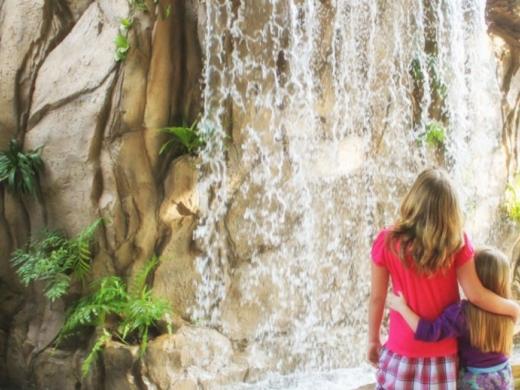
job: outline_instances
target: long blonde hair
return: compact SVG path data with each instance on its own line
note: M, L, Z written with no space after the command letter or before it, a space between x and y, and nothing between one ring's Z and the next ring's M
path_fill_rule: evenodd
M400 243L399 258L408 266L413 266L418 273L428 275L447 268L452 264L454 255L463 245L463 219L456 192L446 172L440 169L432 168L423 171L417 178L413 185L401 203L400 212L400 217L388 236L389 244L393 252L397 253L397 243Z
M513 331L514 325L513 320L509 317L496 314L485 311L470 303L465 306L466 323L469 330L470 344L484 352L499 352L510 356L513 344ZM487 247L477 251L475 255L475 263L477 274L484 287L505 298L510 298L511 290L510 265L505 255L497 249Z

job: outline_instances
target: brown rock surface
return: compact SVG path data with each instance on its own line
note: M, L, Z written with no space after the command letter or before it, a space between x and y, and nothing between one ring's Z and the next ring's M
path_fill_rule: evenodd
M105 227L98 233L99 247L93 267L95 276L117 273L128 278L154 253L177 258L174 271L162 263L157 277L158 291L173 273L177 286L175 292L164 294L184 313L194 299L194 252L190 246L192 232L195 225L196 201L190 192L194 189L196 178L194 166L178 164L173 180L167 168L171 157L158 157L158 151L165 139L156 128L186 121L191 123L200 110L201 51L197 37L197 3L188 1L162 1L163 10L171 4L171 15L166 19L151 1L147 2L148 11L130 10L127 0L43 1L0 1L0 151L15 136L23 140L25 149L41 147L46 170L41 179L42 195L41 203L28 199L20 200L0 190L0 296L4 298L0 311L3 315L0 330L9 338L0 340L7 347L0 350L2 378L6 377L6 366L12 384L27 385L33 379L44 388L55 379L60 386L73 377L65 367L62 379L49 376L47 367L60 367L58 360L53 361L45 348L54 337L63 317L63 307L48 311L43 301L33 296L41 293L41 289L25 290L29 302L22 307L21 288L8 263L10 251L25 244L31 232L35 233L45 226L64 230L69 235L75 235L98 217L104 217ZM119 64L114 61L114 42L121 19L133 13L134 23L129 33L130 49L126 60ZM107 349L107 363L115 367L125 360L113 349ZM33 378L28 375L36 353L43 348L38 359L38 374ZM105 378L110 386L125 380L123 374L118 378ZM160 211L163 210L176 210L183 217ZM164 203L162 176L167 178ZM183 190L177 187L178 181L187 183Z
M230 341L215 330L185 326L172 335L163 335L152 341L143 359L143 377L147 377L149 381L161 389L188 389L195 388L210 389L218 386L243 380L247 371L247 366L235 362L233 349Z

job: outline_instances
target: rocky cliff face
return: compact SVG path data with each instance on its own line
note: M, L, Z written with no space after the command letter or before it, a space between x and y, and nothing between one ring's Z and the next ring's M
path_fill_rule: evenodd
M0 149L4 150L12 137L22 141L26 149L43 147L42 158L45 162L45 171L41 180L42 195L41 203L28 198L18 199L5 190L0 191L0 295L2 299L0 333L0 383L10 382L21 385L34 380L43 388L50 384L49 369L56 369L62 388L69 388L77 376L71 356L64 353L50 356L46 349L63 322L63 301L51 305L42 300L40 288L22 289L9 264L10 253L25 243L29 236L45 227L62 230L71 235L76 234L98 217L103 217L107 224L98 238L100 246L93 264L94 278L109 274L117 274L127 277L154 253L160 252L177 260L159 268L154 279L158 294L176 297L171 300L182 311L192 299L192 249L190 245L196 204L190 199L196 180L194 162L188 157L170 162L172 157L159 159L158 153L164 139L156 129L184 121L191 123L201 109L200 75L202 67L197 25L198 3L186 1L163 2L164 9L169 6L171 14L166 18L152 1L147 2L147 12L132 11L127 1L71 1L1 1L0 6L0 112ZM130 49L125 62L116 63L114 42L121 20L135 12L134 23L129 33ZM63 363L67 375L60 377Z
M196 295L195 286L200 277L194 261L201 247L192 238L199 219L199 201L196 190L199 173L195 157L159 156L159 150L165 139L156 129L168 125L192 122L203 109L202 79L204 46L215 62L233 62L224 52L234 45L236 53L262 55L269 54L275 74L266 77L260 68L249 69L248 82L236 87L247 97L255 96L265 87L279 82L291 93L297 94L298 86L284 85L289 71L284 52L290 41L286 31L279 40L268 43L281 52L273 57L264 41L232 41L227 26L215 15L207 15L203 2L184 0L145 1L148 11L134 11L126 0L0 0L0 150L5 149L12 137L22 141L25 149L41 148L46 171L41 176L42 200L19 198L0 187L0 384L57 388L127 389L131 388L192 389L255 378L259 373L243 359L245 341L255 338L255 327L267 308L277 305L276 286L258 285L258 301L243 306L241 295L252 283L254 265L249 260L258 255L267 267L276 268L276 245L272 236L248 236L249 224L269 224L261 209L253 220L243 217L249 205L263 189L250 178L272 173L245 132L247 126L262 128L271 120L270 113L248 100L243 108L230 104L222 108L236 149L230 148L227 161L233 174L233 195L220 227L227 234L234 272L222 310L224 325L219 331L186 325ZM102 360L87 378L81 378L80 367L88 340L64 351L50 347L64 319L65 301L50 304L42 295L41 285L23 289L9 264L10 253L44 227L63 230L71 236L101 216L106 224L97 237L98 246L93 265L93 278L115 273L129 279L155 252L163 258L153 277L153 294L167 298L177 312L178 332L153 339L145 356L138 361L136 348L112 342L106 349ZM519 51L519 8L514 1L487 1L490 32L497 38L504 127L501 136L507 159L505 168L510 175L518 169ZM325 127L327 113L334 99L330 90L330 66L326 60L332 40L331 29L323 28L324 45L318 50L322 87L315 108ZM331 160L324 143L306 169L317 177L330 176L332 180L348 173ZM125 62L114 61L114 40L122 19L135 12L134 24L129 33L130 49ZM358 155L357 160L349 163L354 171L362 165L364 143L356 134L340 143L340 154L347 159ZM251 8L244 28L254 36L268 19L266 12L289 13L282 5L275 9ZM373 107L380 134L373 153L391 153L381 145L389 106ZM223 39L207 43L203 27L211 16ZM271 145L280 155L287 155L287 145L268 133L260 142ZM294 232L281 226L276 232L277 239L287 240ZM393 81L381 70L374 88ZM374 51L383 58L388 48L383 40ZM330 26L331 11L320 15L322 25ZM300 215L286 214L291 226L298 224ZM255 156L245 164L239 157L247 152ZM287 174L288 166L277 167L280 178ZM289 102L281 100L276 108L283 110ZM326 237L333 235L325 226L320 234ZM216 75L212 81L217 85L225 75ZM284 207L274 201L266 209ZM316 202L315 208L328 207L324 202ZM341 205L341 193L334 201Z

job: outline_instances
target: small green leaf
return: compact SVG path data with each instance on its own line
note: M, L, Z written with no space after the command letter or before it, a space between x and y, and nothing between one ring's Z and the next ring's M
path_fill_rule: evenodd
M165 9L163 13L163 17L164 19L168 18L171 15L172 11L172 7L170 3Z
M442 124L436 121L432 121L426 125L425 132L423 136L427 144L432 147L443 147L445 143L446 139L446 130Z

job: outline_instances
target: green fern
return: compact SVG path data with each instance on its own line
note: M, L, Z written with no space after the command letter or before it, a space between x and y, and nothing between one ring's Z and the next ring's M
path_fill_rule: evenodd
M155 327L159 320L166 320L169 333L171 331L170 306L166 300L155 298L146 283L149 275L159 262L157 257L153 256L139 271L131 282L129 289L119 277L111 276L103 278L91 286L93 292L82 299L68 312L65 323L62 328L57 343L81 328L89 326L102 327L106 333L115 335L124 341L134 340L140 343L140 354L145 353L148 343L150 329ZM84 365L86 373L105 343L102 339L98 339L85 361ZM106 319L110 317L119 324L111 327Z
M181 144L189 154L195 154L201 148L205 146L205 142L197 128L197 121L194 121L190 127L183 126L173 127L169 127L161 128L160 131L167 134L172 137L160 148L159 154L162 154L166 151L170 149L176 144Z
M15 251L11 258L11 262L22 283L26 286L35 281L40 280L45 282L44 292L47 297L53 301L66 294L71 286L71 276L81 281L90 269L92 255L90 249L95 231L103 221L97 220L83 231L76 237L70 240L60 233L44 230L42 239L30 242L26 248Z
M81 368L83 377L85 377L88 373L92 364L96 360L100 353L104 348L106 346L107 342L111 340L111 334L103 327L102 333L96 340L96 342L83 362Z
M60 332L60 339L82 327L103 325L107 316L112 314L117 315L122 313L125 309L126 302L128 301L128 297L125 284L119 277L113 276L109 276L99 280L92 284L93 293L81 299L68 313L64 324Z
M170 305L166 300L153 298L151 291L145 287L140 293L139 297L134 297L130 296L123 314L123 320L118 330L123 340L127 339L128 334L135 333L140 340L140 354L142 355L146 351L148 338L149 329L156 324L156 322L164 318L170 310Z
M34 150L23 152L21 145L15 139L11 140L7 151L0 152L0 183L5 184L8 190L16 194L30 194L36 197L39 193L39 173L43 168L43 162L41 158L41 148Z
M129 287L129 297L140 297L141 293L145 291L147 278L152 270L157 266L159 262L159 258L155 255L141 268L132 281Z

